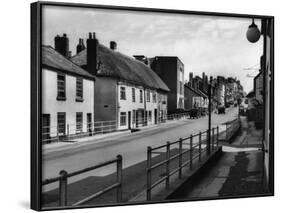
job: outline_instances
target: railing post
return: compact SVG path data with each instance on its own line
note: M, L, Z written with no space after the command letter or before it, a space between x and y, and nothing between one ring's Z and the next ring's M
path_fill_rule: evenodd
M193 162L193 136L191 133L190 138L190 170L192 170L193 165L191 164L193 164L192 160Z
M170 143L168 140L166 147L167 148L166 153L166 188L169 188L169 183L170 177L169 172L170 174Z
M60 193L59 204L61 206L67 206L67 172L65 170L61 170L63 171L60 171L59 176L60 174L59 187L59 195Z
M69 139L69 124L67 124L67 139Z
M215 128L213 128L212 131L212 152L214 150L215 136Z
M217 139L216 137L217 146L218 148L219 142L219 126L217 126Z
M122 157L121 155L117 155L117 182L120 184L118 188L117 189L117 202L122 202Z
M181 179L182 175L182 138L180 138L179 141L179 173L178 176L179 174L179 179Z
M152 149L149 145L147 148L147 166L146 170L147 174L147 184L146 188L148 189L146 189L147 193L146 192L147 201L150 201L151 199L151 149Z
M202 134L203 133L199 132L199 162L201 162L201 146L202 138Z
M57 139L59 143L59 126L57 126Z

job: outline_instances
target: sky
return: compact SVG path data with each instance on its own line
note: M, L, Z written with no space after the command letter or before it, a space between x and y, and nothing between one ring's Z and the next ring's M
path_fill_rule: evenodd
M42 44L54 46L54 36L66 33L69 38L69 44L72 55L76 54L76 48L79 38L83 38L85 45L89 32L95 32L100 43L109 46L109 42L113 40L117 42L117 51L121 52L129 56L138 55L144 55L148 57L161 56L176 56L184 63L185 79L188 80L189 72L201 76L203 72L214 77L221 75L227 77L235 77L240 80L246 92L253 90L253 77L247 77L247 73L253 76L257 74L257 70L244 70L250 67L259 68L260 57L262 54L262 38L256 43L250 43L246 38L246 31L252 20L248 18L238 18L216 17L197 15L159 13L127 11L84 8L76 8L53 6L44 6L42 20L43 25L42 34ZM255 20L255 22L260 30L260 20Z

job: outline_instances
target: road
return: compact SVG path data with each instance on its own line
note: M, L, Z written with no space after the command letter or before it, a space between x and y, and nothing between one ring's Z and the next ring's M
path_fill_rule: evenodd
M61 157L49 158L43 160L42 171L43 180L47 178L56 177L62 169L69 172L79 170L116 157L120 153L123 157L123 167L126 168L137 163L144 161L146 158L146 154L147 146L151 146L153 147L164 144L167 141L175 141L182 137L187 137L191 134L195 134L201 131L205 131L208 127L208 116L197 119L187 119L168 123L152 128L148 128L144 130L123 136L119 136L115 139L111 139L112 145L103 146L96 148L85 150L68 155L62 155ZM218 114L212 114L212 126L216 126L231 120L237 117L238 112L238 108L231 108L227 110L226 114L216 115ZM88 176L105 176L115 171L115 166L113 165L98 170L74 177L69 180L70 183L84 178ZM43 191L48 191L58 187L58 184L51 184L43 187Z

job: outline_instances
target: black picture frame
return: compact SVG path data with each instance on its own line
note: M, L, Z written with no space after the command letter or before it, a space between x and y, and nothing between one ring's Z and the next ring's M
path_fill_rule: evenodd
M156 203L165 203L191 201L192 200L156 201L114 204L94 205L87 205L75 207L68 206L66 207L60 207L42 208L41 204L42 196L41 192L42 172L42 168L41 164L42 160L41 143L41 129L42 131L41 120L42 87L41 80L42 82L41 70L42 24L42 7L50 5L53 6L68 7L101 9L131 11L176 14L183 14L207 16L215 16L245 18L256 18L264 20L270 20L273 25L273 37L272 60L271 62L272 66L270 90L270 130L271 128L270 137L269 171L269 192L264 194L256 195L219 197L213 198L208 198L192 199L193 201L202 200L210 200L236 198L249 197L253 197L274 196L274 16L249 14L225 13L198 11L174 10L152 8L130 7L107 5L99 5L75 3L69 3L51 2L45 1L47 2L36 2L31 4L31 183L30 181L31 189L31 209L39 211L46 210L73 209L96 207L118 206L129 205L149 204Z

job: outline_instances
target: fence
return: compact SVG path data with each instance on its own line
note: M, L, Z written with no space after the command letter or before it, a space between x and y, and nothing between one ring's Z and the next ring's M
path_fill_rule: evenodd
M68 141L78 137L91 136L95 134L104 134L116 131L117 129L117 123L116 119L111 121L98 121L90 123L85 123L67 124L65 129L63 133L60 133L60 132L57 126L46 126L42 127L42 140L43 144L48 143L61 141Z
M44 144L53 142L66 141L70 141L76 138L95 135L98 134L104 134L116 131L118 130L118 124L117 120L113 120L109 121L98 121L90 123L81 123L69 124L63 125L62 130L59 129L58 126L42 126L42 143ZM184 119L187 119L191 112L185 112L183 113L165 115L157 119L157 123L160 124L169 121ZM150 116L139 118L134 118L132 123L131 128L136 128L150 125L155 124L155 120Z
M113 184L107 187L102 190L95 193L79 201L75 202L72 206L76 206L84 204L112 190L117 189L116 199L118 203L122 201L122 156L118 155L116 158L84 169L70 173L64 170L60 171L59 176L54 178L44 180L42 183L42 186L56 182L59 182L59 206L67 206L68 202L67 198L68 198L67 192L68 184L68 178L69 178L94 170L116 163L116 183Z
M189 169L192 170L193 168L193 162L197 157L200 163L202 159L202 154L210 149L210 151L214 151L218 144L219 127L211 129L210 139L211 141L210 147L207 146L203 147L201 146L206 142L208 138L208 134L209 130L199 133L195 135L190 135L190 137L185 138L181 138L177 141L173 142L167 142L166 144L153 148L147 146L147 167L146 171L147 175L146 194L147 201L151 200L151 190L161 183L165 181L166 188L169 188L170 182L170 177L178 172L178 178L182 178L182 171L184 167L189 165ZM165 158L160 160L161 161L152 163L152 154L164 153L158 151L165 148ZM158 176L153 178L153 171L165 166L165 174L163 178L158 179ZM174 149L171 149L172 146L176 146L177 150L174 151L172 155L171 151ZM183 146L184 145L190 146L184 150ZM178 162L174 162L177 158ZM173 165L170 164L174 161Z
M228 141L236 134L240 127L240 119L238 118L236 119L226 123L222 124L221 127L223 131L219 136L219 140L224 141Z

